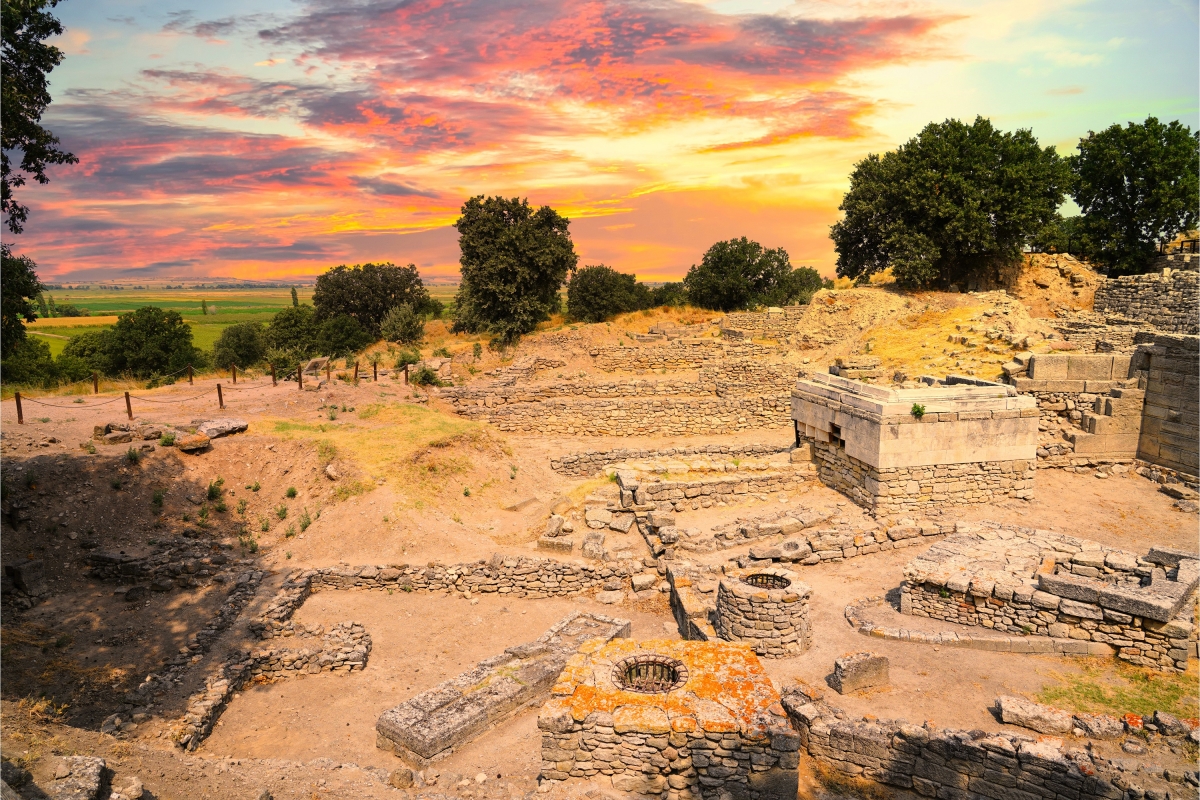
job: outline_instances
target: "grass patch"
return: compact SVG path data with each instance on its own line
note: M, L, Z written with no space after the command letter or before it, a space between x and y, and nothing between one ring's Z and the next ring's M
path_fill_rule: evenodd
M373 488L372 484L363 481L349 480L340 482L334 489L334 496L339 501L343 501L355 496L363 494L369 491Z
M1165 673L1136 666L1115 659L1109 666L1085 665L1080 672L1054 672L1049 676L1055 681L1047 686L1036 696L1040 702L1077 713L1102 713L1118 716L1128 713L1148 715L1159 709L1189 719L1197 716L1199 669L1193 660L1185 673Z

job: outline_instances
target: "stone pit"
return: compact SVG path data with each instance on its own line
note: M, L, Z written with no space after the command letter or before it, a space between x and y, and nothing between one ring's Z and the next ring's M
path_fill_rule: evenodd
M728 570L718 585L714 623L717 634L724 640L748 642L759 656L775 658L796 655L807 650L811 642L811 631L809 621L809 598L812 590L795 573L778 566Z

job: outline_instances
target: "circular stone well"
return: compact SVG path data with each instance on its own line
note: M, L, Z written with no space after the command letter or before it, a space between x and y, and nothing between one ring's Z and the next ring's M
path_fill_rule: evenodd
M811 642L808 602L812 589L802 582L795 573L777 566L728 571L718 584L715 627L717 634L725 640L749 642L759 656L776 658L796 655L807 650Z
M613 669L612 678L614 685L625 690L643 693L666 693L684 685L689 676L686 666L680 660L657 654L642 654L624 659L616 664Z

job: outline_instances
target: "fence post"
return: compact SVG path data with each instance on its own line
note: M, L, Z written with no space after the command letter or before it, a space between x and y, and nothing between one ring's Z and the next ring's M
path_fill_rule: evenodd
M22 402L20 392L15 392L15 398L18 424L24 424Z
M404 368L404 385L409 385L409 365L405 363Z
M373 374L373 381L376 382L378 381L378 362L372 362Z
M232 381L236 386L237 378L237 371L236 364L231 364Z
M356 386L359 379L359 362L356 360L354 363L354 368L353 381Z
M190 363L187 368L189 385L193 385L193 368Z
M127 390L124 395L128 419L132 420L133 418L130 395Z
M298 363L297 366L297 373L298 389L303 391L303 365Z
M328 359L326 365L326 383L328 384L331 380L331 369Z
M272 363L270 366L271 371L272 383L273 386L277 386L277 381L275 368Z
M92 374L92 379L94 391L94 394L98 394L98 373L94 372Z
M222 391L222 387L220 383L217 383L217 390L219 405L220 410L224 410L223 396Z

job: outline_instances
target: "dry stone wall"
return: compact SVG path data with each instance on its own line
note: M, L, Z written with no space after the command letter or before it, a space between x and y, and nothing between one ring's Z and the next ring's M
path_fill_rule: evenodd
M769 456L790 451L792 444L782 445L754 444L746 445L701 445L686 447L655 449L624 448L602 451L582 451L551 459L551 468L559 474L578 477L591 477L612 465L633 461L676 459L699 456L728 459Z
M796 655L807 650L811 644L811 627L809 621L809 602L812 592L811 587L801 582L795 573L777 566L728 571L718 584L714 624L718 636L728 641L741 641L749 643L760 657L778 658Z
M1161 335L1155 337L1153 346L1148 348L1149 361L1141 430L1137 448L1138 458L1190 475L1200 474L1200 337L1179 335L1173 336Z
M1105 281L1095 292L1094 307L1097 311L1111 312L1148 323L1162 332L1196 335L1200 332L1200 273L1191 268L1163 273L1123 276Z
M665 346L628 347L616 346L597 348L590 351L597 367L605 371L647 371L700 369L711 364L732 359L751 358L761 359L779 353L774 348L750 343L731 343L716 339L698 339L680 339Z

